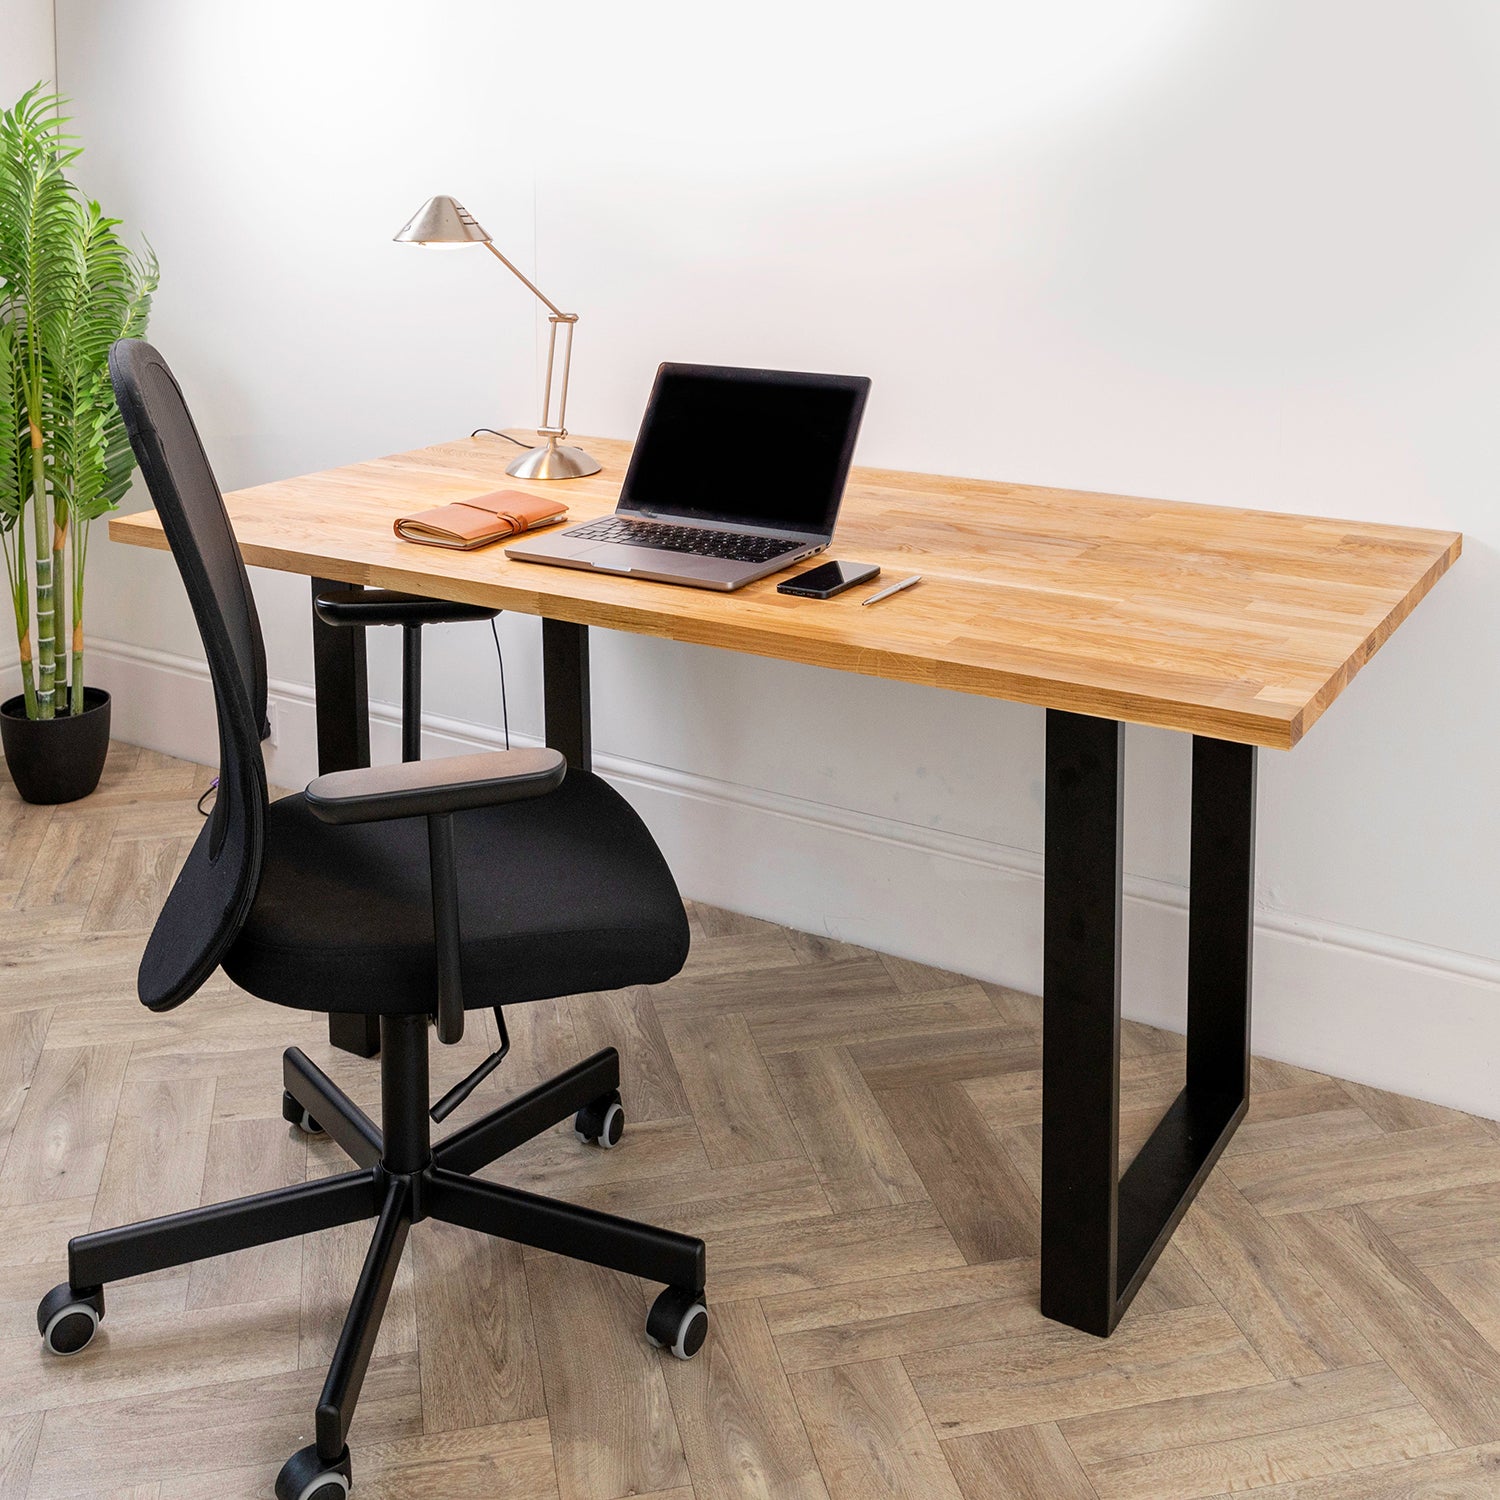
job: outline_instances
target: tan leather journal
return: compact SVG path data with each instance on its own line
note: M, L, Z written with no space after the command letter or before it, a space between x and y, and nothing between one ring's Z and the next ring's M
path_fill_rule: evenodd
M516 490L502 490L399 518L393 525L397 536L412 542L471 551L565 519L568 507L560 500L540 497Z

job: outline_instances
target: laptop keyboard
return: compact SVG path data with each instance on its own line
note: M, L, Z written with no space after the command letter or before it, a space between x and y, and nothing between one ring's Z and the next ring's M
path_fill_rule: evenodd
M765 562L804 545L782 539L613 516L569 530L568 535L576 538L647 546L665 551L751 563Z

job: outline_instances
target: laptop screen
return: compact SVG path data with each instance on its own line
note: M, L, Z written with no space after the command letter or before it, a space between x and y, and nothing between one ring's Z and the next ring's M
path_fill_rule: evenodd
M831 536L870 383L866 378L664 363L659 369L619 500L619 512L649 511L692 520L706 520Z

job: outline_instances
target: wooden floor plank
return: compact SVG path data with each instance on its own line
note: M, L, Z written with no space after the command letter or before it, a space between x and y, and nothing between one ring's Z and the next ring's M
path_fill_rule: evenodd
M843 1047L826 1047L781 1053L768 1059L769 1072L797 1130L803 1152L814 1165L831 1208L835 1213L926 1199L927 1190L867 1084Z
M92 1047L46 1049L37 1064L0 1173L0 1204L25 1204L66 1197L91 1197L97 1192L115 1122L120 1089L129 1055L127 1048L96 1046Z
M38 1407L38 1381L45 1380L45 1405L61 1430L70 1426L93 1442L98 1404L116 1402L150 1408L161 1398L169 1403L173 1392L220 1389L234 1381L272 1375L286 1377L296 1368L297 1322L295 1311L269 1304L234 1310L223 1322L185 1318L179 1305L151 1316L142 1312L116 1320L112 1312L89 1348L62 1361L44 1353L33 1323L0 1339L0 1364L24 1378L8 1380L0 1392L0 1419ZM88 1419L59 1415L67 1408L90 1407ZM53 1448L45 1429L37 1465ZM66 1457L65 1445L59 1445L58 1460Z
M674 1016L664 1024L709 1162L717 1166L796 1158L802 1154L802 1145L742 1015L718 1015L696 1017Z
M1426 1273L1433 1283L1492 1347L1500 1352L1500 1256L1446 1263L1429 1267Z
M807 1371L792 1377L792 1387L831 1500L949 1500L963 1500L948 1463L899 1360L889 1359Z
M425 1431L429 1434L544 1418L546 1407L521 1247L431 1220L413 1230L414 1275Z
M1342 1208L1289 1217L1282 1228L1299 1254L1318 1267L1319 1276L1381 1358L1390 1365L1458 1447L1500 1440L1500 1352L1488 1345L1424 1273L1407 1261L1367 1215L1358 1209Z
M324 1378L321 1372L288 1368L257 1376L214 1378L213 1366L200 1360L198 1381L133 1395L105 1392L83 1409L58 1408L47 1412L33 1470L30 1500L77 1495L80 1477L105 1475L116 1485L164 1480L167 1492L181 1496L250 1493L263 1500L282 1462L312 1438L311 1414ZM372 1362L367 1373L352 1434L355 1442L368 1435L386 1443L420 1433L420 1390L414 1356ZM231 1479L220 1487L219 1471L230 1471ZM196 1476L215 1475L212 1487Z
M1274 1375L1289 1377L1360 1364L1375 1357L1370 1345L1324 1287L1316 1270L1296 1256L1274 1223L1259 1216L1230 1182L1218 1175L1205 1186L1179 1228L1174 1242L1211 1289Z
M1269 1380L1271 1376L1229 1317L1220 1308L1170 1311L1122 1323L1110 1340L1102 1340L1056 1324L1038 1332L905 1356L904 1364L940 1439L1005 1427L1033 1425L1170 1397L1228 1390Z
M699 1500L828 1500L828 1493L758 1303L749 1301L714 1306L712 1338L695 1360L685 1362L659 1355L687 1459L693 1491Z
M53 1014L49 1008L0 1013L0 1169L2 1169L11 1134L18 1119L43 1048Z
M884 1114L967 1260L972 1263L1034 1255L1039 1245L1039 1202L966 1093L957 1083L942 1083L919 1088L886 1089L876 1094Z
M882 953L880 960L891 980L903 994L925 994L967 984L971 982L964 976L910 959Z
M92 934L148 931L161 908L190 845L184 837L115 840L110 843L83 922L83 930Z
M1453 1449L1449 1441L1424 1408L1413 1402L1405 1406L1321 1423L1122 1458L1086 1467L1086 1472L1100 1500L1190 1500L1227 1491L1238 1493L1284 1482L1354 1472L1395 1459L1408 1460Z
M1097 1495L1055 1424L1045 1423L986 1432L944 1441L942 1447L966 1500L1068 1500L1097 1500Z
M1062 1433L1102 1500L1187 1500L1228 1490L1245 1490L1294 1479L1311 1478L1452 1449L1449 1439L1386 1364L1376 1363L1209 1395L1186 1397L1061 1422Z
M896 1275L918 1276L964 1263L964 1256L936 1209L928 1203L858 1211L799 1223L779 1223L728 1230L714 1239L711 1275L713 1296L719 1301L762 1296Z
M916 1038L898 1035L852 1045L849 1053L873 1089L922 1088L998 1073L1038 1069L1041 1061L1039 1033L998 1021L977 1026L951 1029Z
M609 1151L580 1149L571 1118L501 1159L480 1174L535 1193L572 1198L609 1185L679 1174L688 1175L712 1170L694 1117L629 1123L629 1114L621 1143Z
M611 1500L688 1486L692 1482L662 1368L662 1356L642 1338L648 1302L639 1284L630 1277L537 1252L527 1256L526 1272L544 1381L560 1500Z
M832 1217L828 1203L811 1162L792 1160L723 1168L701 1167L577 1188L567 1193L570 1201L622 1216L648 1220L658 1226L705 1238L717 1266L717 1243L732 1232L776 1225L806 1224Z
M80 921L97 886L118 820L112 813L97 813L87 816L55 815L48 825L16 898L17 909L30 911L40 908L79 908Z
M1336 1080L1334 1084L1384 1131L1393 1132L1460 1123L1468 1117L1461 1111L1350 1081Z
M681 1118L691 1112L671 1051L646 986L628 990L575 998L568 1008L579 1059L605 1047L616 1047L621 1057L621 1091L628 1120L639 1122L656 1119Z
M1226 1146L1224 1156L1229 1159L1272 1151L1337 1149L1346 1144L1381 1135L1381 1128L1362 1110L1346 1101L1335 1103L1330 1099L1331 1085L1316 1088L1287 1090L1266 1096L1266 1107L1257 1112L1253 1102L1251 1113ZM1293 1110L1295 1104L1312 1106Z
M68 1238L87 1231L93 1207L92 1196L37 1202L26 1205L24 1211L12 1215L5 1234L0 1237L0 1266L64 1264Z
M931 1272L919 1278L898 1276L813 1291L788 1293L764 1299L764 1309L785 1369L793 1372L943 1349L978 1340L1040 1331L1047 1326L1038 1309L1039 1281L1037 1260L1011 1260Z
M1060 1431L1081 1463L1092 1466L1120 1459L1286 1430L1413 1405L1413 1394L1384 1362L1374 1361L1350 1368L1257 1384L1240 1389L1174 1398L1111 1411L1091 1413L1060 1422Z
M1500 1444L1471 1447L1460 1452L1393 1462L1325 1478L1283 1483L1255 1491L1255 1500L1493 1500L1500 1491ZM1231 1500L1228 1491L1211 1500Z
M1411 1130L1315 1150L1298 1147L1232 1158L1223 1163L1223 1170L1259 1212L1268 1215L1302 1212L1404 1196L1416 1182L1433 1191L1500 1180L1500 1155L1496 1154L1497 1137L1487 1123L1466 1117L1457 1124Z
M1410 1195L1361 1205L1412 1263L1423 1267L1484 1257L1497 1251L1496 1227L1500 1224L1500 1179L1432 1192L1420 1190Z
M753 1038L764 1055L806 1047L847 1046L900 1038L921 1038L950 1031L969 1031L998 1023L992 1002L980 986L972 984L945 991L915 996L905 994L877 1004L861 996L841 1002L822 1000L802 1005L783 1005L771 1010L758 1008L747 1015Z
M6 778L0 778L5 783L0 788L0 893L9 904L19 892L41 847L54 814L52 807L22 802Z
M120 1091L118 1111L97 1193L91 1227L97 1230L120 1226L198 1206L203 1182L214 1096L214 1081L204 1077L167 1082L125 1083Z
M872 955L853 961L832 962L814 967L799 964L783 938L776 939L788 962L747 970L727 967L707 974L690 963L680 976L653 990L653 1004L664 1023L671 1017L743 1014L749 1017L771 1016L822 1002L833 1005L883 1003L897 994L878 958Z
M554 1500L557 1488L549 1425L539 1418L360 1445L358 1500L411 1500L423 1496L441 1496L445 1500L493 1500L496 1496L513 1494L533 1500Z
M43 1413L38 1411L18 1415L0 1425L0 1496L7 1500L23 1500L28 1490L35 1453L42 1431Z

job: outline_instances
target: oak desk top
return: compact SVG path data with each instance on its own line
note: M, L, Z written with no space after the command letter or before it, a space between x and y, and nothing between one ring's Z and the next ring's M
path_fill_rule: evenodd
M863 468L851 472L831 556L882 564L883 579L825 602L777 595L778 574L731 594L509 561L500 545L468 554L398 541L391 524L401 514L505 487L567 496L572 524L612 511L632 446L621 440L575 439L605 465L600 475L562 483L514 481L503 471L518 449L502 439L480 436L237 491L225 498L243 554L251 565L462 600L527 613L1286 749L1300 738L1460 554L1462 537L1454 533ZM118 541L165 549L160 522L150 511L111 519L110 535ZM924 575L921 585L865 611L858 600L913 571Z

